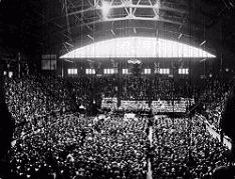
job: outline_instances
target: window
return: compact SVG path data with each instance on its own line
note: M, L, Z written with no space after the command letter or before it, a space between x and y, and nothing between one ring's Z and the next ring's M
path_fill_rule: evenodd
M178 69L178 73L181 74L187 74L185 75L189 74L189 69L187 68L180 68L182 69Z
M77 69L68 69L68 74L71 75L76 75L77 73Z
M144 74L151 74L151 69L144 69Z
M216 58L213 54L207 52L199 48L198 48L174 41L164 39L160 38L150 37L119 37L121 38L116 38L93 43L89 45L84 46L74 50L66 54L61 57L66 59L70 58L74 59L75 58L117 58L115 57L122 58L156 58L157 53L159 58L195 58L193 57L200 58Z
M118 69L104 69L104 74L114 74L118 73Z
M129 74L129 70L127 69L122 69L122 74Z
M166 68L161 68L159 71L160 74L170 74L170 69Z
M56 70L57 66L57 61L55 60L42 60L41 63L42 70Z
M7 74L7 72L5 70L3 74L4 74L5 77Z
M95 69L86 69L85 73L88 74L96 74L96 73Z

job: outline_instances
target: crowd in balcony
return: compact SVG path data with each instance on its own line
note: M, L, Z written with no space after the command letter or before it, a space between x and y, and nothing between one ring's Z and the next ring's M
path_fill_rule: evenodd
M217 167L221 166L225 166L229 164L229 160L227 157L227 153L228 149L224 146L216 139L213 138L207 131L204 123L196 118L190 118L172 119L165 117L156 120L153 127L154 131L154 138L153 142L154 144L153 151L151 157L153 165L152 167L153 171L153 178L175 178L179 177L184 178L211 178L213 172Z
M220 124L222 116L223 111L225 107L225 104L231 92L233 85L234 80L233 79L229 80L214 78L215 79L210 79L206 81L207 85L205 87L198 100L200 100L203 105L203 111L201 111L202 115L206 117L207 121L212 125L215 130L220 131Z

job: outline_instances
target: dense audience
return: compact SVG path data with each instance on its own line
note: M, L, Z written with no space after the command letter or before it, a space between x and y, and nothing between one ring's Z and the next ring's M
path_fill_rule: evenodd
M222 113L224 109L225 103L228 97L230 92L233 85L233 78L232 80L228 80L215 78L214 79L210 79L206 81L207 85L206 85L204 90L201 94L199 100L201 100L204 106L204 110L200 112L206 117L206 118L209 123L218 131L220 130L220 122L222 115Z
M100 96L104 97L109 98L119 97L120 99L139 100L156 100L160 99L167 100L174 98L175 99L191 97L193 96L193 91L191 88L192 85L190 84L188 79L175 80L172 78L161 76L156 77L136 76L131 76L119 78L115 76L106 76L98 77L94 76L92 77L84 76L86 77L81 77L77 79L69 79L71 85L75 92L81 96L95 97Z
M78 117L71 115L66 115L59 118L52 124L47 126L41 130L35 132L21 140L18 141L13 149L12 171L18 175L21 175L29 178L40 173L45 167L49 175L54 175L73 178L73 176L91 178L144 178L146 171L146 149L147 139L145 131L146 122L144 119L138 120L130 120L126 121L119 117L111 117L97 121L97 118Z
M9 110L15 120L16 126L11 154L11 169L13 174L25 178L145 178L148 166L148 159L151 159L153 178L205 178L211 176L213 170L218 166L228 164L228 160L224 154L226 150L219 142L212 138L206 130L204 123L195 118L170 119L166 117L154 120L153 131L153 147L149 145L148 137L151 118L141 117L126 120L122 115L106 114L106 118L90 117L75 113L78 108L83 105L85 110L95 103L99 103L103 97L115 97L130 100L144 100L148 101L161 99L166 100L185 98L193 98L203 104L203 113L209 122L218 128L222 110L231 83L216 79L211 79L203 83L204 90L195 89L187 79L179 80L157 77L152 78L140 77L126 77L121 79L113 77L83 77L76 79L64 79L56 77L32 76L19 79L6 79L5 83L6 89L6 98ZM147 102L144 108L148 106Z
M178 119L172 119L165 117L156 120L154 127L154 150L152 156L152 160L153 178L174 178L178 177L187 178L211 178L213 171L216 167L226 165L228 164L228 160L226 157L226 148L215 139L206 131L205 124L196 118L197 117L191 119L187 118Z
M15 122L16 127L15 138L19 137L32 130L37 126L38 126L38 122L42 121L41 118L45 119L49 116L54 112L56 112L60 110L64 107L62 99L55 96L56 94L51 95L47 94L50 93L50 83L43 84L34 77L28 77L21 79L11 79L7 78L5 84L6 90L6 101L8 105L9 110ZM60 89L58 85L58 89Z

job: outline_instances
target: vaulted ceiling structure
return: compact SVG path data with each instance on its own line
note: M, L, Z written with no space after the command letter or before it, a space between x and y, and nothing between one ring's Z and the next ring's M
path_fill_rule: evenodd
M1 48L11 46L22 51L46 53L55 53L62 55L80 47L97 42L114 38L129 37L133 36L161 38L167 40L171 40L201 48L210 53L214 54L218 57L222 56L228 59L233 59L235 55L233 47L235 42L235 25L234 21L235 13L235 4L234 0L141 0L59 0L55 1L47 0L40 0L36 1L28 0L2 0L0 4L1 26L2 27L0 31L2 38L0 42Z

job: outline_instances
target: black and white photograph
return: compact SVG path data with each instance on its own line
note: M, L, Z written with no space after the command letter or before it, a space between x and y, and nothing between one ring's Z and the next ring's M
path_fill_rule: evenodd
M0 0L0 179L235 179L235 0Z

